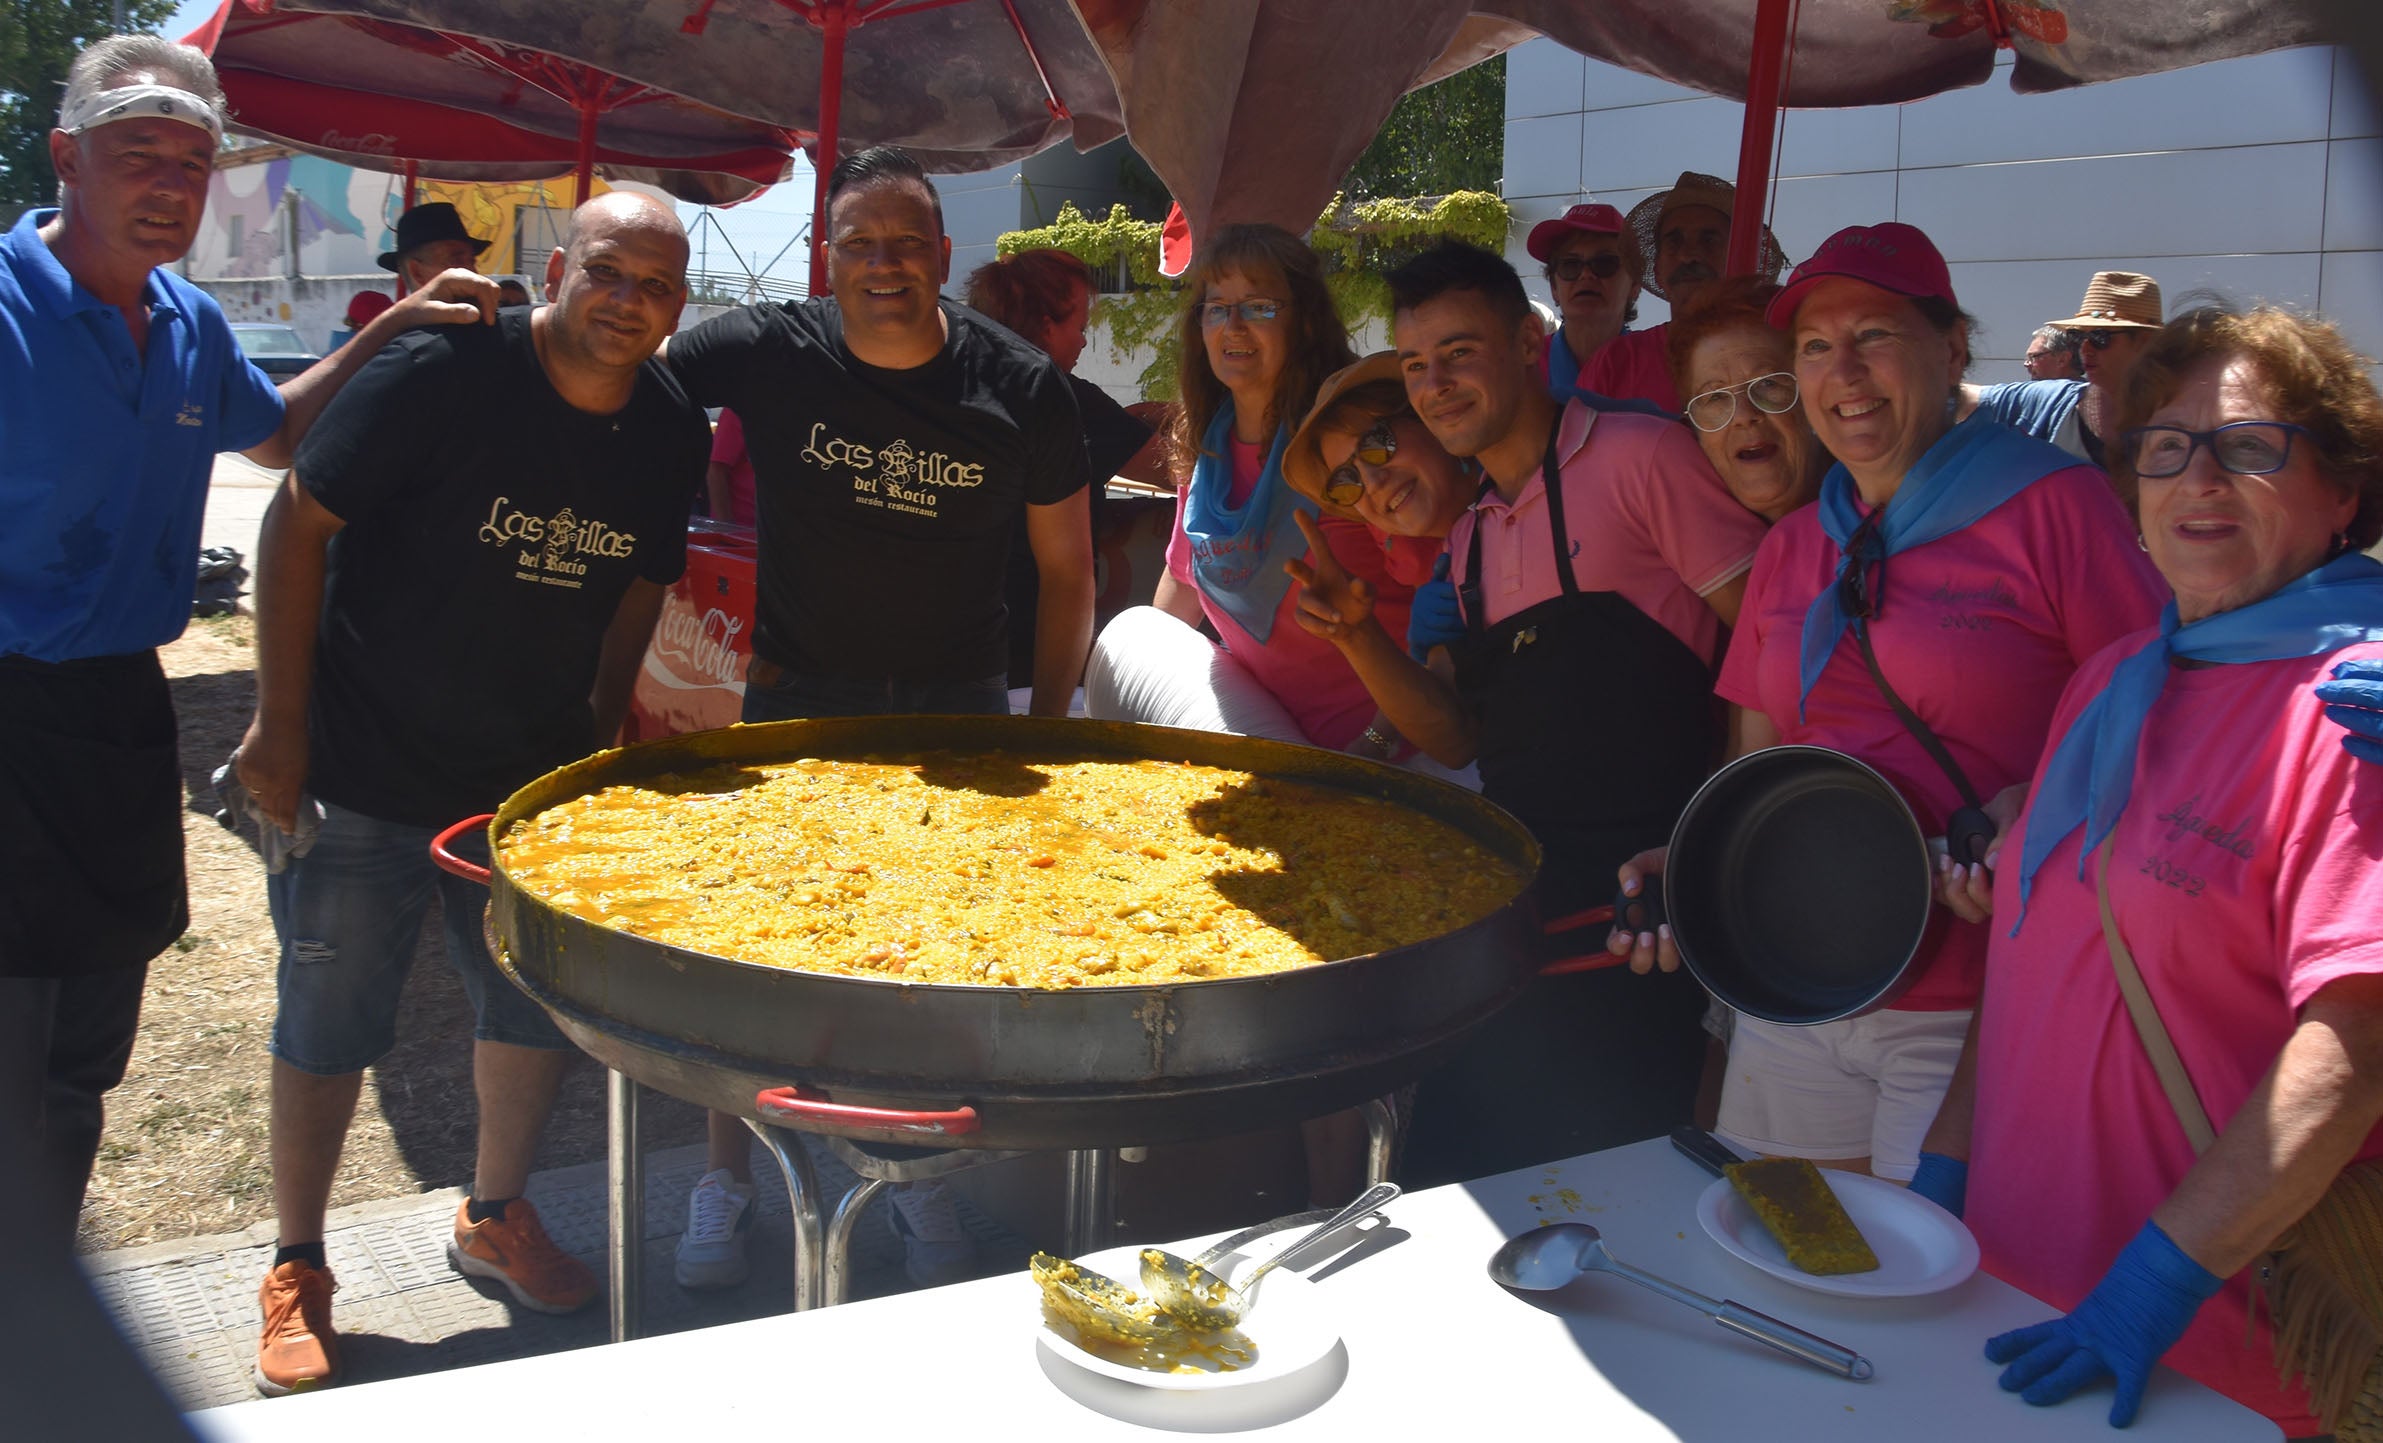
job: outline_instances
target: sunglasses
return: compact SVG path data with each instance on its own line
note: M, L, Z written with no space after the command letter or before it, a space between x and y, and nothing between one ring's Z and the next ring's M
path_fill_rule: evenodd
M1322 489L1322 497L1328 504L1352 508L1364 493L1364 483L1358 462L1377 469L1384 466L1398 453L1398 442L1389 420L1385 418L1377 422L1362 435L1350 458L1330 473Z
M1610 279L1624 266L1621 255L1609 252L1588 257L1570 256L1551 264L1550 274L1556 279L1567 283L1578 280L1585 272L1600 279Z
M2236 475L2253 476L2273 474L2288 464L2294 436L2310 434L2303 427L2290 423L2245 420L2201 432L2172 426L2146 426L2126 432L2120 440L2132 451L2135 475L2144 479L2164 479L2179 475L2187 468L2195 451L2206 444L2219 468Z
M2105 350L2123 336L2142 334L2138 329L2119 330L2098 328L2076 333L2081 344L2097 351Z
M1796 408L1800 394L1799 382L1791 372L1781 371L1758 376L1744 383L1701 393L1689 400L1685 409L1688 418L1700 431L1718 432L1728 427L1734 419L1738 393L1742 392L1757 410L1770 415L1783 414Z
M1271 323L1279 317L1284 309L1283 303L1265 299L1249 299L1234 303L1211 302L1203 304L1199 310L1200 323L1206 328L1220 328L1237 315L1244 322L1250 324Z

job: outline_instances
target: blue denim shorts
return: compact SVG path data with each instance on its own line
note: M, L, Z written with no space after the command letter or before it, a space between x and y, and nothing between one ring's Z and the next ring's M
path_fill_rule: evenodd
M565 1050L571 1046L540 1008L497 969L481 935L489 888L443 872L430 859L428 847L436 829L387 822L323 802L324 818L312 849L267 880L269 905L279 943L278 1010L270 1046L273 1057L305 1073L330 1076L361 1072L393 1048L400 997L434 887L443 907L445 953L461 979L476 1016L474 1039L544 1050ZM486 864L486 837L471 833L454 844L456 854Z

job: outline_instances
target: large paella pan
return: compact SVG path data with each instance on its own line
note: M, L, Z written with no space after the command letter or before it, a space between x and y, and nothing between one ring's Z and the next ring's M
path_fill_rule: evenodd
M533 781L486 821L495 857L491 922L503 967L591 1056L647 1085L728 1112L753 1117L757 1091L791 1086L803 1127L850 1136L975 1148L1083 1147L1166 1142L1260 1126L1348 1106L1411 1080L1518 992L1542 957L1528 886L1540 863L1537 845L1517 821L1472 793L1396 768L1280 742L1126 724L1013 717L875 717L783 722L668 738L598 755ZM935 751L1001 752L1023 764L1097 759L1144 760L1224 768L1365 796L1442 822L1482 856L1515 871L1522 890L1484 916L1419 942L1263 975L1071 988L942 984L761 966L645 938L545 900L508 872L501 842L520 822L610 786L809 758L865 758Z

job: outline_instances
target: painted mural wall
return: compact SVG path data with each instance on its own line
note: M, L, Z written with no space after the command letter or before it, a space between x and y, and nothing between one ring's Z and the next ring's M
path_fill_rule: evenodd
M326 350L343 327L346 304L359 289L393 290L393 277L378 266L378 257L394 244L394 227L402 208L403 178L299 154L219 166L211 182L205 222L182 270L217 298L230 320L291 323L309 346ZM485 274L542 277L546 254L566 231L574 190L570 176L548 181L495 186L420 182L417 203L443 202L455 205L469 232L492 242L478 265ZM293 222L298 239L294 266L289 249ZM592 190L599 195L612 187L597 178Z

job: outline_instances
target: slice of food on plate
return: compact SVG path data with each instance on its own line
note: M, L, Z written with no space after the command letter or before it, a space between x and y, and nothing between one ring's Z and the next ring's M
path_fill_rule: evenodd
M1733 1187L1782 1247L1792 1265L1815 1276L1871 1272L1879 1267L1878 1259L1817 1168L1808 1160L1797 1158L1768 1158L1728 1165L1725 1172Z

